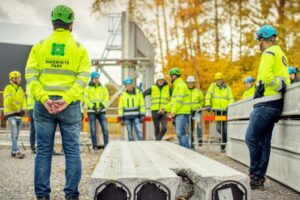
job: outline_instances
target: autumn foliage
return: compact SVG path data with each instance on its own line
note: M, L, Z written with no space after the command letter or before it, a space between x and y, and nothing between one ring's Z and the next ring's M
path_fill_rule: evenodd
M278 43L286 53L289 60L290 65L300 68L300 0L150 0L128 0L127 7L132 19L142 28L149 39L156 43L157 62L162 68L165 73L172 67L176 66L182 69L184 79L189 75L195 75L199 87L205 92L209 85L213 80L213 75L217 72L222 72L226 78L224 79L232 88L236 99L240 99L244 89L243 80L248 75L256 76L259 63L260 53L257 43L254 36L258 28L264 24L270 24L277 28L278 32ZM106 7L109 4L120 2L116 0L95 0L93 7L95 12Z

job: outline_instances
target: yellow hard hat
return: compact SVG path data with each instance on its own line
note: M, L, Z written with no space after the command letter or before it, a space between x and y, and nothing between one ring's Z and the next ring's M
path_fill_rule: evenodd
M223 74L221 72L217 72L219 73L216 73L214 79L215 77L215 80L223 79Z
M22 74L18 71L13 71L9 73L9 79L16 78L16 77L20 77L21 75Z

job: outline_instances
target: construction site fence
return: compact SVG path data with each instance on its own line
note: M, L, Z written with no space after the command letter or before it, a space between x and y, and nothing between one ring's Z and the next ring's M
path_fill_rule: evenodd
M227 122L227 116L219 115L215 115L215 112L202 111L200 121L198 121L198 124L200 124L202 131L202 138L203 144L218 144L221 142L222 132L220 134L217 130L217 122ZM108 108L106 116L109 135L110 139L124 139L124 127L120 124L120 120L118 115L109 113L116 113L118 108ZM151 115L146 115L142 124L142 130L144 139L155 140L153 121ZM0 142L4 140L6 142L10 141L10 130L8 122L4 117L2 108L0 108ZM29 143L29 139L30 121L29 112L25 112L25 114L22 118L22 122L20 127L20 131L25 139L23 139L25 143ZM167 132L164 137L164 139L171 140L176 142L177 140L175 129L172 118L168 116ZM86 111L83 115L82 126L82 134L87 134L89 138L89 121ZM98 122L96 126L99 140L102 140L102 131ZM197 129L197 122L195 121L193 131L193 135L196 140L197 137L196 131ZM187 133L191 134L191 127L187 126ZM149 107L147 109L150 114ZM59 131L59 127L57 127L57 131Z

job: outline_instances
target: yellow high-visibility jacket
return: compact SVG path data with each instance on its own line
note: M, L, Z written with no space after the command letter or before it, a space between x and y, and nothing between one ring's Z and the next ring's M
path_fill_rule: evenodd
M27 110L33 110L34 108L34 104L35 102L34 97L33 97L29 88L27 84L26 86L26 90L27 102Z
M277 45L273 45L265 50L262 54L259 67L258 70L257 83L258 85L261 81L264 85L264 96L269 96L273 95L280 94L280 90L282 89L282 81L284 81L286 85L290 85L290 82L288 70L288 61L286 56L279 46Z
M200 90L196 88L192 88L194 89L189 89L190 97L190 101L191 109L192 113L194 111L196 111L204 106L204 96L201 90Z
M169 85L166 82L164 85L160 87L156 84L151 86L151 88L150 88L143 93L144 95L145 96L150 94L151 100L151 111L157 111L159 110L164 106L171 102L170 101L171 94Z
M60 96L65 100L67 104L83 99L84 88L86 87L88 81L91 68L90 61L86 49L79 43L74 40L69 30L60 29L56 29L49 37L33 46L28 59L26 67L26 75L25 75L27 83L35 100L44 103L51 95Z
M173 84L173 89L172 94L171 101L167 106L166 104L165 109L166 111L174 113L176 115L185 114L189 114L191 113L190 98L190 93L189 93L187 84L183 81L181 77L180 77L176 79Z
M84 103L87 109L87 112L92 113L96 111L94 110L93 109L94 105L95 105L97 109L101 109L101 105L103 105L104 108L100 111L103 112L105 112L109 101L109 94L107 89L106 86L102 85L99 83L92 85L91 83L90 85L86 87L84 94Z
M225 85L220 87L215 84L217 83L212 83L209 87L205 97L205 106L212 106L210 107L214 110L226 111L229 104L230 104L234 103L234 99L232 91L230 87L226 84Z
M4 116L6 117L15 116L19 116L19 114L21 111L22 110L26 110L26 97L24 92L22 88L19 86L11 82L12 83L8 84L4 89L3 96L4 103L3 101L4 109Z
M138 89L134 88L133 92L124 91L119 98L119 105L118 114L122 120L126 119L130 119L144 117L145 115L145 106L143 94Z
M254 96L255 90L255 86L253 85L252 87L248 89L243 92L242 99L247 99L255 97Z

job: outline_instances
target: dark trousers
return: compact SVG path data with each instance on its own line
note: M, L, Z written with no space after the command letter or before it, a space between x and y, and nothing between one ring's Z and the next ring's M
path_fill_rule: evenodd
M272 130L273 132L274 125L279 119L281 113L281 109L272 108L272 107L261 106L259 107L255 107L252 113L251 111L249 124L246 133L245 140L249 150L250 158L250 163L249 174L257 178L262 178L265 176L269 162L271 146Z
M218 132L221 136L221 143L224 143L222 144L221 145L221 149L225 149L225 143L227 143L227 121L217 121L216 124L216 128ZM225 111L215 111L215 114L218 116L226 116L227 114L227 112Z
M158 111L152 111L152 117L154 125L155 131L155 136L156 140L161 140L166 132L167 132L167 117L166 113L158 113Z
M35 146L36 139L35 128L33 114L33 110L29 110L30 120L30 143L31 149L34 149L36 145Z

